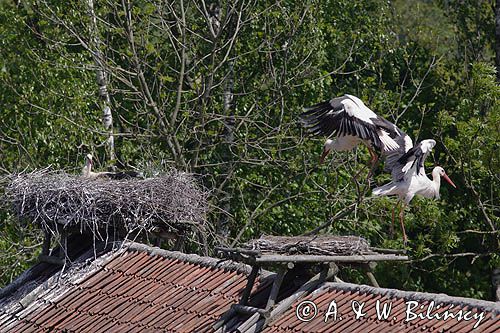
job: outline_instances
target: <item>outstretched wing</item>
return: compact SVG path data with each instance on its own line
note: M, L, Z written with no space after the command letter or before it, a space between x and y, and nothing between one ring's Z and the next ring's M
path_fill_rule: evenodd
M305 109L305 112L300 115L302 125L313 135L337 136L338 137L350 135L371 142L372 146L384 151L392 151L400 148L399 144L395 141L402 133L395 125L377 115L362 102L359 98L351 95L340 96Z
M431 139L427 139L422 141L414 147L410 148L407 152L401 155L391 166L391 171L392 177L394 181L400 181L409 177L416 175L425 175L425 171L424 164L425 160L435 145L437 141Z
M413 148L413 141L406 133L402 131L398 128L398 135L394 139L399 147L396 149L389 151L385 151L383 155L385 159L384 171L391 173L394 168L399 164L398 160L404 156L409 150Z

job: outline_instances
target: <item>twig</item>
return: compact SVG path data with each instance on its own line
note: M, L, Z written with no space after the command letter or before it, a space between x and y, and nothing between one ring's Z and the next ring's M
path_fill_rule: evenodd
M406 263L409 263L422 262L432 258L455 258L472 256L473 258L473 262L478 258L480 257L489 256L496 253L492 252L484 253L482 253L464 252L466 253L446 254L430 254L422 258L406 261Z

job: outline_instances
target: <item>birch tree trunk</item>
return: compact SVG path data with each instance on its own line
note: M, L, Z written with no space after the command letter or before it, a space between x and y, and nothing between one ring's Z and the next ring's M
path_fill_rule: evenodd
M94 0L87 0L88 9L88 13L91 23L89 28L91 39L91 45L90 49L92 53L96 67L96 77L99 93L99 97L101 102L100 105L102 109L102 120L104 128L107 134L107 137L105 143L108 160L111 164L111 166L114 170L115 159L116 161L114 142L113 119L111 106L111 101L107 86L107 76L105 68L105 64L103 56L100 50L101 43L97 23L97 19L94 8Z
M496 55L495 60L495 64L497 72L497 81L500 81L500 0L496 0L495 7L495 53Z
M234 142L234 126L235 124L234 109L234 61L229 62L229 71L224 92L224 113L226 117L224 123L225 128L224 131L224 140L226 145L225 160L228 161L227 167L225 167L225 176L231 178L234 168L234 163L229 161L233 161L232 150ZM229 218L231 210L231 204L232 190L230 187L230 182L226 182L223 196L221 200L223 214L219 220L217 233L225 239L228 239L230 227L229 222Z

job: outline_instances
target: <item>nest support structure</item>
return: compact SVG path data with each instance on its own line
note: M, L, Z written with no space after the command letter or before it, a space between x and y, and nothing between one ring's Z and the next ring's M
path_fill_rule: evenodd
M368 242L363 238L355 236L301 236L295 237L265 236L258 239L252 240L238 248L232 248L220 247L216 248L220 257L249 264L252 268L245 288L238 304L234 304L231 308L213 327L216 332L221 333L230 322L237 316L245 315L249 318L237 328L237 332L257 332L269 325L296 301L309 293L322 283L328 281L342 282L337 276L341 267L346 266L357 268L365 272L372 285L379 287L373 272L378 261L408 261L404 250L385 249L370 247ZM277 270L266 304L264 308L257 308L248 305L249 297L260 270L270 267ZM292 283L297 279L303 281L302 286L286 298L279 302L278 296L284 285Z

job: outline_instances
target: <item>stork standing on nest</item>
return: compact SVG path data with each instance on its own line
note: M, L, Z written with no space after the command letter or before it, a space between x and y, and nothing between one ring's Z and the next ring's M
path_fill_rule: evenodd
M85 160L85 165L82 170L82 177L87 178L93 179L102 178L116 179L137 178L143 178L143 175L141 173L134 171L109 172L96 172L92 171L93 160L93 156L91 154L87 154Z
M392 178L391 182L380 187L375 188L372 193L376 196L396 195L399 199L392 213L392 230L393 228L395 211L401 202L401 209L399 214L400 222L403 234L403 239L406 244L407 238L404 226L404 211L405 205L408 205L415 195L420 195L427 198L440 198L440 186L442 177L452 186L456 189L456 186L448 176L443 168L439 166L434 167L432 174L432 180L426 176L424 165L425 160L437 142L431 139L421 141L421 142L407 151L397 150L391 153L387 159L385 169L391 172Z
M385 154L398 149L406 149L407 143L405 140L408 136L395 125L376 114L370 109L358 98L347 94L340 97L336 97L328 101L322 102L308 108L300 116L302 124L308 132L314 135L324 135L328 137L324 144L323 150L319 163L323 163L325 158L332 150L339 151L350 151L360 143L366 144L371 157L369 177L370 177L379 158L375 150L378 150Z

